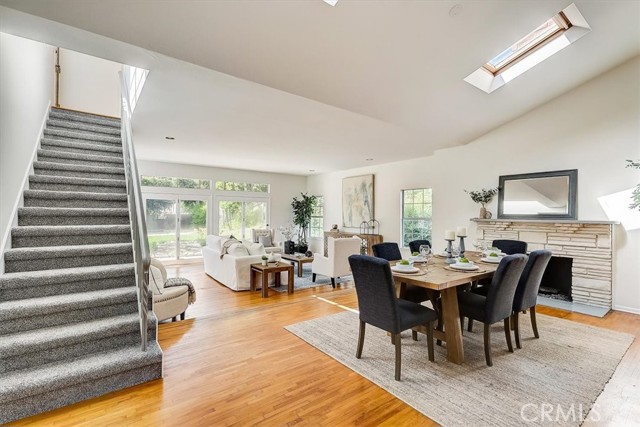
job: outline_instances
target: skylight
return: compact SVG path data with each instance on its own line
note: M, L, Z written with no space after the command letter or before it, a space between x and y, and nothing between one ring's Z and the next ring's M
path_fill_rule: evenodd
M502 86L569 45L591 30L575 5L572 4L540 25L483 65L464 80L488 93Z

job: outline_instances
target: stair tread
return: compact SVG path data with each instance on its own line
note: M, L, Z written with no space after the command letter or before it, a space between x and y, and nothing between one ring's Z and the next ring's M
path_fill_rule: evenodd
M81 143L67 140L62 140L50 137L44 137L41 142L44 144L57 146L61 147L72 148L95 151L104 151L118 153L122 153L122 146L114 145L97 144L93 144L89 142L85 142Z
M109 224L107 225L75 225L53 226L20 226L12 228L12 236L19 237L47 236L58 235L77 235L114 234L129 233L131 229L129 225L123 225L117 224L113 225Z
M61 138L67 138L81 140L94 141L107 142L115 144L121 144L121 140L120 136L115 136L92 132L76 130L72 128L45 128L44 135L55 135Z
M109 135L120 135L120 129L113 126L107 126L94 123L80 122L57 117L47 119L47 128L77 129L79 125L81 131L92 132Z
M123 157L106 156L80 153L76 153L61 151L45 149L38 149L38 159L42 156L47 157L51 157L69 159L90 161L97 162L108 163L112 163L123 164Z
M156 342L150 340L146 352L142 352L139 345L133 345L103 353L90 355L76 359L71 364L67 361L57 362L45 365L37 369L11 372L5 375L0 375L0 402L6 402L62 388L108 376L157 363L162 363L162 351Z
M82 185L89 186L97 186L120 187L126 187L126 183L124 179L109 179L93 178L71 177L47 175L30 175L28 179L32 182L62 184Z
M52 313L63 312L75 309L91 307L109 306L115 303L120 303L131 302L137 300L137 288L134 286L127 287L67 294L32 298L26 299L4 301L0 302L0 320L14 319L18 317L41 316ZM23 316L16 316L21 313Z
M127 200L127 193L105 193L83 192L67 191L45 190L25 190L24 193L25 198L29 197L49 199L83 199L102 200L125 201Z
M119 335L128 330L139 331L140 322L138 313L132 313L105 318L101 318L86 322L73 323L26 331L0 336L0 353L5 357L25 353L25 349L29 351L34 351L66 345L93 339Z
M24 207L18 209L18 215L21 216L27 215L36 216L128 216L129 212L127 208L79 208L57 207Z
M74 110L58 107L51 107L50 113L49 117L63 117L68 120L87 119L94 120L106 123L106 125L116 127L120 127L120 118L101 115L88 112ZM83 120L76 120L81 121Z
M16 248L12 248L5 251L5 261L13 261L31 259L35 257L40 258L61 258L75 256L100 255L119 253L126 253L130 251L132 247L132 243L112 243L108 244L81 245L59 246L34 247Z
M11 272L0 275L0 289L15 288L29 284L33 284L40 286L77 281L85 279L95 279L124 276L134 274L135 270L135 264L118 264L58 269L20 272Z
M125 169L122 167L104 166L82 165L76 165L65 163L60 163L45 161L34 161L33 164L34 168L40 168L54 170L61 170L83 172L108 173L125 175Z

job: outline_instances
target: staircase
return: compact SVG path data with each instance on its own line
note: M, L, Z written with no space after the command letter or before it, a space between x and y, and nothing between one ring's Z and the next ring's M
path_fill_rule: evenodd
M18 226L12 229L11 246L4 254L5 274L0 276L0 424L67 405L162 377L162 353L157 342L157 319L149 312L146 352L141 350L141 333L130 224L119 120L90 114L52 108L24 198L24 207L18 210Z

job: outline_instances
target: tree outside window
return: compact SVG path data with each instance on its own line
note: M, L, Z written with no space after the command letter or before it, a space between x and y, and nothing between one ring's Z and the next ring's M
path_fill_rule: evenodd
M402 240L403 246L408 246L410 241L424 239L432 241L432 189L422 189L402 190Z
M310 237L322 237L324 230L324 203L323 196L316 196L316 203L313 209L311 217L310 228Z

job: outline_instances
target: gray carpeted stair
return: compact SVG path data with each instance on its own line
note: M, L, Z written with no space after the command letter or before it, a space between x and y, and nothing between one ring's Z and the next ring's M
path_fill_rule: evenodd
M11 248L4 252L5 274L0 275L0 424L159 378L162 374L162 353L157 343L157 320L150 311L147 327L149 344L145 353L140 348L140 319L122 151L119 120L91 114L52 108L29 182L29 189L24 192L24 206L18 210L18 226L11 230Z

